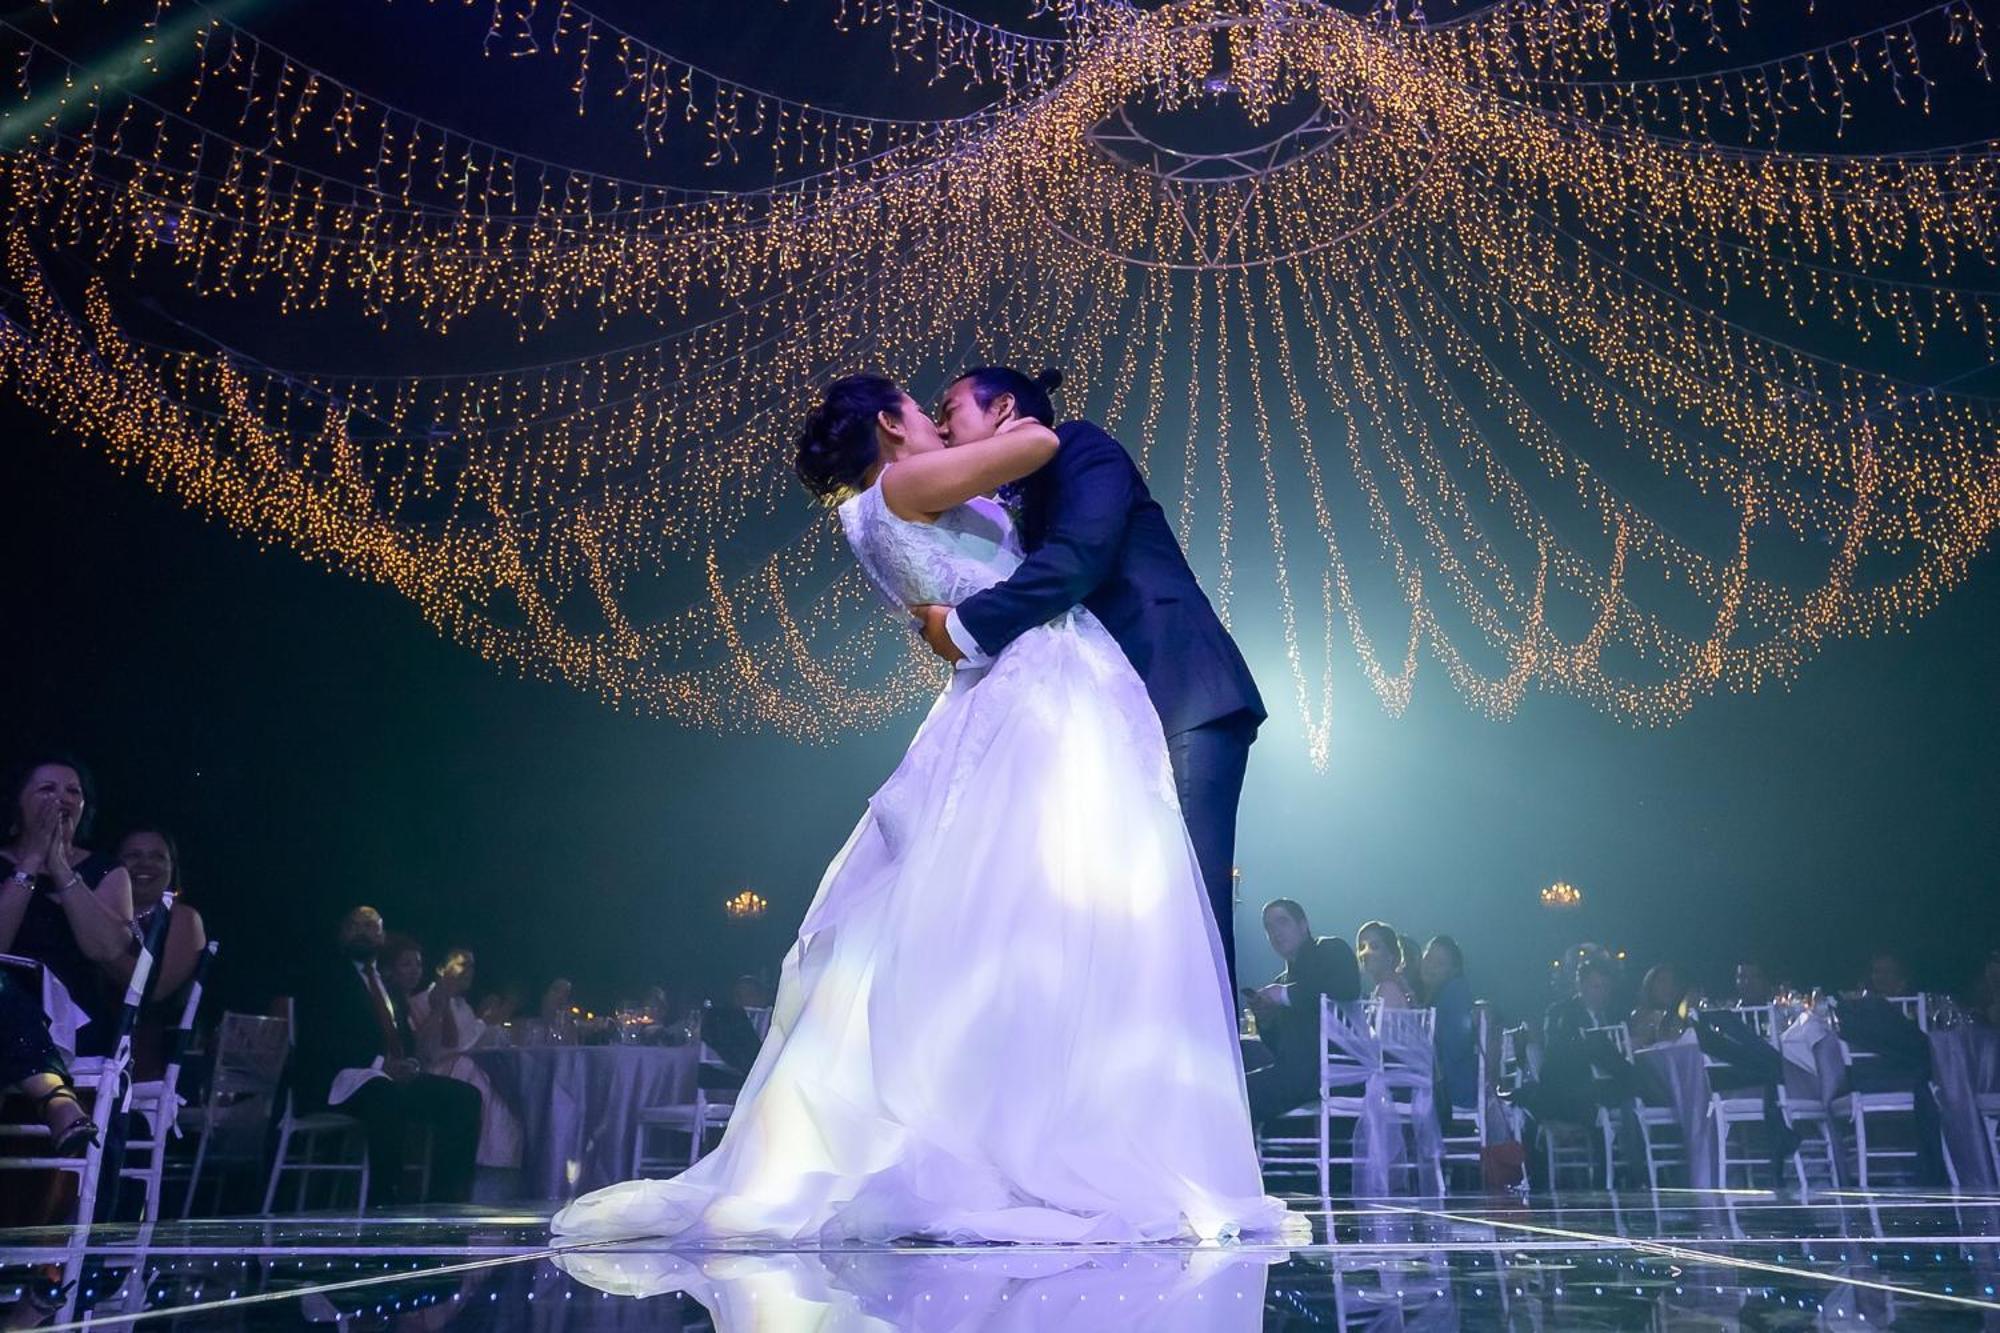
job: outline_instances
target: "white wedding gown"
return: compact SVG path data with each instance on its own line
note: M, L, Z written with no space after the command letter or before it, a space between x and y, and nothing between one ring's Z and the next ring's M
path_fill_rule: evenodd
M888 1241L1118 1242L1216 1238L1284 1230L1285 1205L1262 1191L1220 941L1179 811L1162 729L1143 684L1104 627L1081 608L1019 637L984 672L958 671L823 878L784 964L768 1035L718 1149L674 1179L630 1181L576 1199L552 1223L563 1238L746 1238L785 1242ZM972 501L925 525L896 518L875 486L840 506L844 532L867 573L897 605L954 604L1006 578L1022 559L1007 513L992 501Z

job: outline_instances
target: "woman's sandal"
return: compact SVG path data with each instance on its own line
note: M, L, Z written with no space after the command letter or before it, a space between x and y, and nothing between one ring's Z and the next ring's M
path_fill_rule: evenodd
M75 1157L84 1155L88 1148L99 1143L99 1129L87 1114L79 1114L77 1118L59 1132L51 1128L51 1155L59 1157ZM60 1085L33 1101L37 1110L45 1113L49 1103L59 1097L67 1097L82 1110L82 1105L74 1089L67 1085Z

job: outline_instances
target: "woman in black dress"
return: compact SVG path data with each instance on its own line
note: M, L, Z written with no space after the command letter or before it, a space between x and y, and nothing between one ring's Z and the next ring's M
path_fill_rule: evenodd
M101 968L136 950L129 875L112 860L82 851L74 843L90 812L85 774L78 764L44 760L16 770L7 788L13 806L5 845L0 847L0 952L33 958L59 980L92 1020L77 1032L78 1054L106 1054L114 1035L116 1002L102 978ZM20 971L0 969L0 1089L20 1091L36 1105L52 1130L57 1154L81 1152L96 1132L71 1088L66 1064L49 1031L40 996Z

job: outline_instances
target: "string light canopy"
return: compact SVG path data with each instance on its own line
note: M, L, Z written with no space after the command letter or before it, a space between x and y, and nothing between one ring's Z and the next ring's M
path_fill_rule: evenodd
M825 739L899 715L936 689L939 672L854 570L833 524L791 482L789 435L819 384L845 370L879 368L928 393L973 360L1065 366L1068 414L1096 417L1132 445L1219 607L1254 656L1290 676L1278 702L1320 768L1331 756L1336 678L1351 668L1392 715L1435 673L1486 716L1510 717L1531 692L1566 694L1636 724L1669 724L1713 694L1789 684L1830 641L1904 626L1965 577L1996 521L1994 253L2000 141L1941 142L1933 102L1989 78L1980 17L1966 0L1911 7L1861 32L1836 31L1803 0L1746 11L1705 0L1504 0L1445 16L1406 2L1356 12L1307 0L1046 0L1011 28L929 0L826 0L841 41L879 44L909 84L895 116L758 87L570 0L495 0L464 55L492 57L493 81L561 79L590 125L629 129L645 153L700 161L711 177L621 176L539 158L391 104L195 0L163 0L128 37L148 75L110 80L66 47L60 22L5 18L20 94L0 125L6 243L0 374L8 388L117 466L264 541L401 592L440 630L490 659L683 724ZM353 310L400 343L510 325L525 344L601 328L597 347L530 365L430 372L387 350L371 375L269 363L201 318L222 302L304 320ZM188 315L142 306L134 293L180 282Z

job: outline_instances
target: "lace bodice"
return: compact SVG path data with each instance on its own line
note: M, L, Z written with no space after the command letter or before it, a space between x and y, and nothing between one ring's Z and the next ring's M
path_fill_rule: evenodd
M841 503L838 514L846 537L865 571L889 601L902 610L917 604L954 605L1010 576L1022 561L1021 546L1006 510L995 501L978 497L943 513L933 524L903 520L889 510L882 496L878 478L877 484Z

